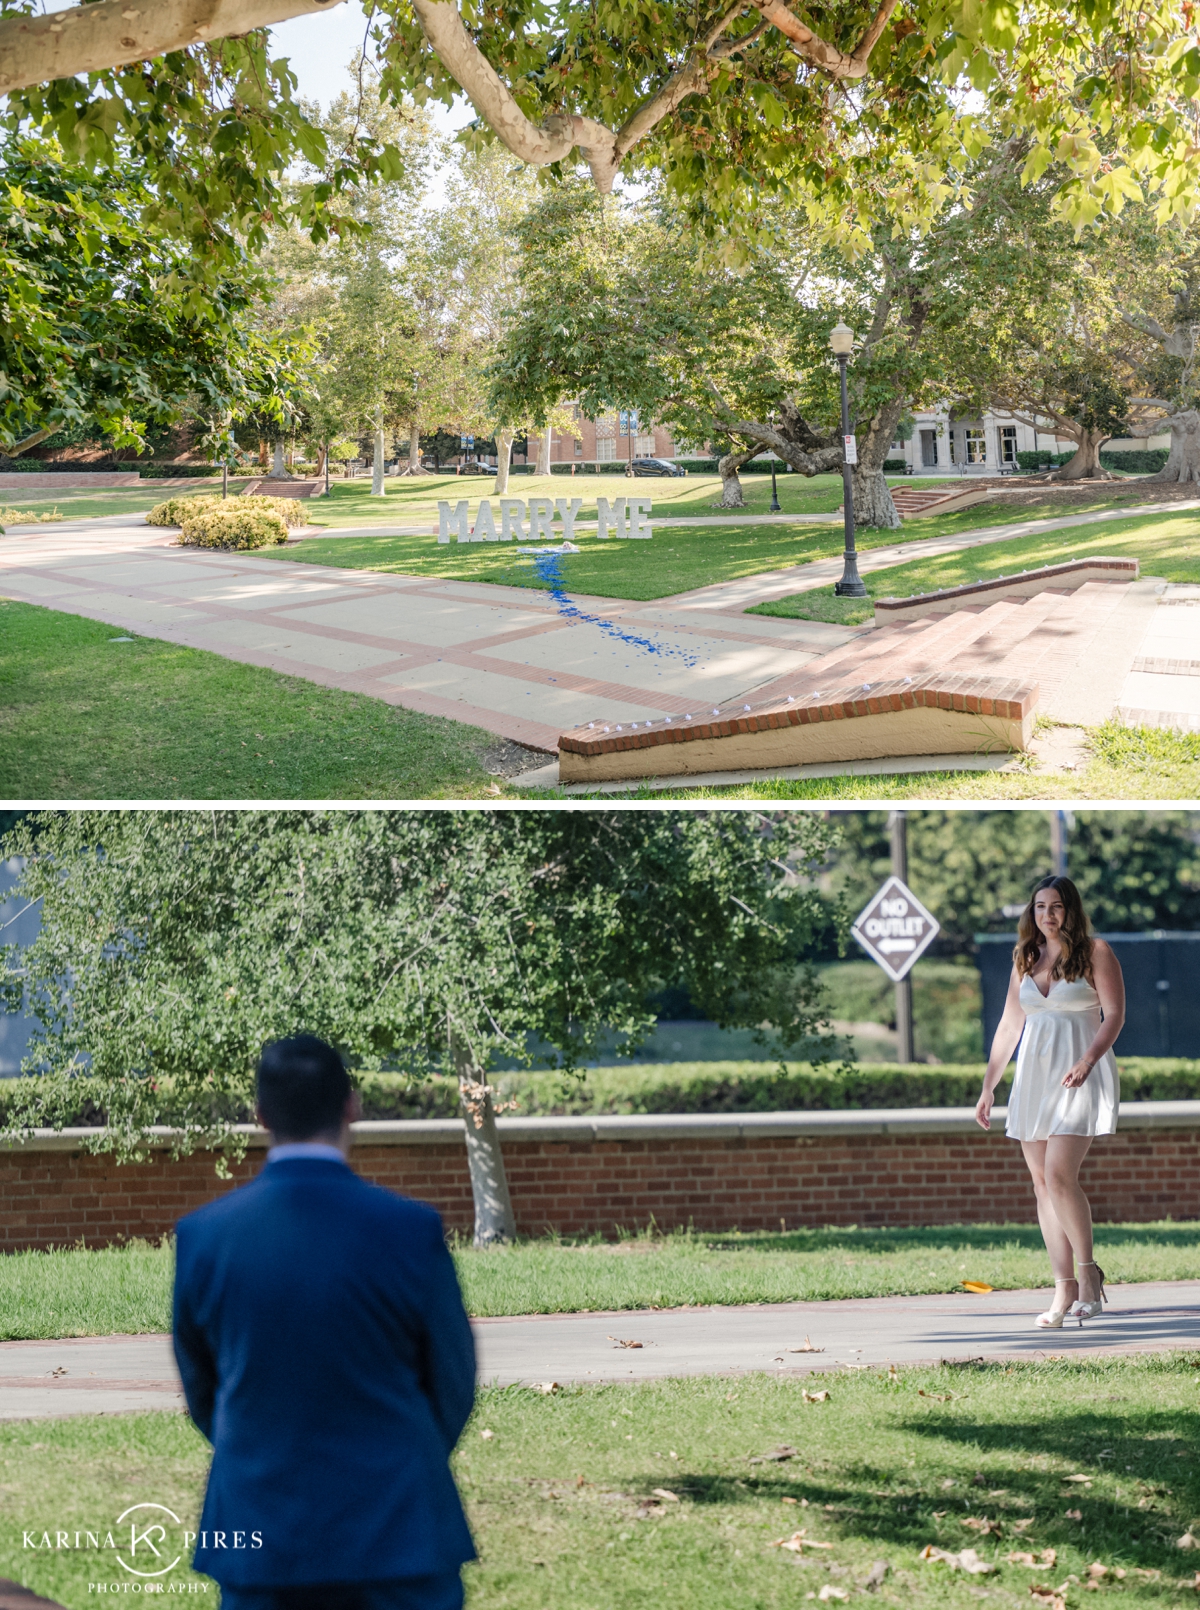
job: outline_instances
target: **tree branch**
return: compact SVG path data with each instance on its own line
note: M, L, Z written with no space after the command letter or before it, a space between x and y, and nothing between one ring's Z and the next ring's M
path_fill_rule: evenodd
M871 24L853 52L849 54L823 40L795 16L783 0L749 0L752 5L790 40L796 53L811 64L838 79L859 79L865 76L870 55L897 4L897 0L883 0Z
M414 12L426 37L444 67L465 92L478 114L512 153L530 165L543 166L564 160L573 148L578 148L600 193L608 193L625 156L688 96L705 91L721 59L760 36L758 26L746 38L719 46L719 38L745 7L739 2L716 21L685 63L615 133L591 118L565 113L550 113L539 126L531 121L465 28L455 0L412 0ZM765 22L782 30L802 57L840 80L864 77L869 57L898 0L883 0L873 21L853 53L847 53L821 39L796 18L781 0L749 0L761 12Z
M0 21L0 95L53 80L123 66L228 35L240 35L300 15L332 10L342 0L100 0L40 16L17 16Z

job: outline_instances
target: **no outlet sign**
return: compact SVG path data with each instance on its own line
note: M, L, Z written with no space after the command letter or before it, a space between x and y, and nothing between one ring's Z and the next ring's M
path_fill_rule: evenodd
M852 932L856 940L896 983L902 980L939 931L939 924L898 876L891 876L882 886L853 923Z

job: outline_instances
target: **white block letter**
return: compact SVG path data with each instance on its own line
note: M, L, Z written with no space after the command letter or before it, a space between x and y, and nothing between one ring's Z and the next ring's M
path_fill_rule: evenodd
M458 501L452 512L448 502L438 500L439 527L438 540L441 544L450 542L450 525L455 524L458 542L467 542L471 540L468 530L468 502L464 500Z
M524 500L503 498L499 500L502 522L501 541L509 541L513 539L522 540L525 534L521 523L527 514Z
M562 523L563 529L562 533L564 540L573 540L575 533L574 529L577 516L582 506L582 498L567 499L557 497L554 501L554 508Z
M652 507L652 498L642 496L629 499L630 515L628 537L638 539L648 539L652 537L652 529L648 516Z
M608 538L610 523L614 526L613 534L618 538L625 538L627 531L626 498L622 496L615 499L611 508L607 498L597 497L598 521L597 538Z
M534 497L529 500L529 538L531 542L550 542L554 539L551 524L553 517L553 505L550 499L543 497Z
M489 541L493 542L499 540L495 528L490 501L485 499L481 501L476 518L473 536L474 541Z

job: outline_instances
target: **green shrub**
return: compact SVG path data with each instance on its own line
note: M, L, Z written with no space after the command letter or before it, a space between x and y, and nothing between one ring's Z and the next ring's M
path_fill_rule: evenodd
M187 511L195 513L219 506L223 500L218 495L182 496L177 495L153 507L146 515L147 523L156 526L174 526L180 524L183 514Z
M889 458L884 461L882 468L885 473L904 473L908 468L908 461L904 458Z
M862 1063L846 1071L793 1061L782 1074L777 1064L748 1062L633 1064L594 1068L580 1082L547 1070L494 1073L490 1078L498 1100L518 1116L714 1113L951 1107L973 1107L978 1097L984 1069L981 1061L931 1066ZM400 1073L364 1073L358 1079L364 1118L372 1120L453 1118L460 1114L458 1081L441 1075L417 1082ZM1126 1058L1118 1056L1123 1102L1200 1099L1200 1061L1168 1058ZM73 1127L102 1125L106 1116L93 1097L90 1079L77 1079L78 1105L65 1119ZM176 1123L169 1078L160 1082L161 1123ZM5 1080L0 1091L0 1118L25 1081ZM249 1122L250 1109L234 1104L221 1109L236 1122ZM997 1092L999 1101L1007 1099L1008 1075Z
M267 513L277 515L287 528L305 524L306 516L301 500L254 495L228 499L210 495L196 496L176 496L152 508L147 515L147 523L158 526L189 526L210 513Z
M676 462L682 467L694 473L716 473L719 462L714 458L679 458Z
M245 550L284 543L287 539L287 527L281 515L274 510L241 508L235 503L222 508L204 511L187 517L181 529L181 541L191 545L213 548Z
M1169 448L1121 451L1100 450L1100 464L1106 469L1136 474L1156 474L1164 468L1169 455Z

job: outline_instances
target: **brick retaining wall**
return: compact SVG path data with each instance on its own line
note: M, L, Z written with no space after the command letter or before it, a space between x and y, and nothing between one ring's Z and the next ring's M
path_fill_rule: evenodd
M919 1114L773 1114L738 1120L720 1118L503 1121L505 1157L519 1230L608 1234L656 1222L662 1229L691 1224L705 1231L847 1224L894 1226L1035 1219L1033 1195L1019 1148L1000 1133L983 1134L958 1115L934 1112ZM75 1244L99 1245L167 1233L178 1217L252 1176L262 1164L262 1135L255 1132L249 1157L228 1182L217 1179L210 1154L172 1161L166 1151L141 1164L117 1165L111 1158L81 1152L71 1135L40 1137L25 1147L0 1152L0 1250ZM1097 1139L1082 1176L1098 1222L1200 1219L1200 1103L1131 1103L1133 1116L1118 1135ZM362 1125L352 1162L364 1177L436 1205L449 1229L470 1232L473 1219L462 1131L454 1122Z

